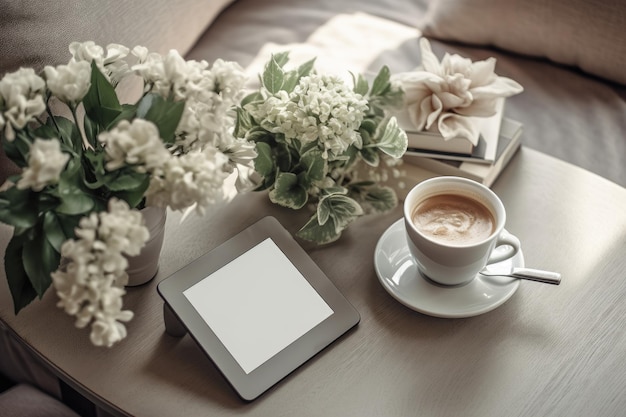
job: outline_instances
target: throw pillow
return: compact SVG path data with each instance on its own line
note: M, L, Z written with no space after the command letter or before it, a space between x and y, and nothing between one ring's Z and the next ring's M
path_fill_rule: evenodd
M578 67L584 71L626 85L626 2L619 0L431 0L428 11L420 25L425 36L479 45L489 45L522 54L547 58L555 62Z

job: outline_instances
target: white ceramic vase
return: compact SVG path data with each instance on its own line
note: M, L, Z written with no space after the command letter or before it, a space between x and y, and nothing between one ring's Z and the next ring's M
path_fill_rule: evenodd
M136 286L144 284L153 279L158 270L159 264L159 260L163 242L166 218L167 213L165 208L155 207L146 207L140 211L144 217L146 226L149 230L150 234L149 238L139 255L132 257L128 257L128 263L127 271L129 278L127 286Z

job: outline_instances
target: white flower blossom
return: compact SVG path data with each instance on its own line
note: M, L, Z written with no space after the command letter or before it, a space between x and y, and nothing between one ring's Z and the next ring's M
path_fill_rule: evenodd
M422 67L416 71L394 75L394 81L400 81L405 91L405 102L412 122L417 129L439 132L444 138L465 137L476 144L480 133L477 126L468 117L486 117L494 115L499 98L512 96L523 91L523 87L513 80L494 74L496 59L491 57L486 60L474 62L458 55L445 54L441 62L435 56L427 39L423 37L420 41Z
M225 61L221 59L217 59L213 64L211 68L211 73L213 81L213 92L219 95L226 106L236 105L243 98L244 92L244 86L247 80L247 76L242 68L237 62Z
M143 78L147 86L154 92L166 97L172 92L176 98L180 98L184 97L183 92L187 70L186 62L176 50L171 50L167 55L163 56L157 53L149 53L148 50L135 48L132 52L141 51L139 56L140 62L132 66L131 69Z
M164 57L158 54L150 53L144 47L135 47L132 53L138 57L140 62L131 68L144 79L148 90L164 97L172 96L176 99L185 100L185 107L177 131L176 146L185 152L211 145L223 151L230 148L235 140L232 135L235 119L231 109L243 96L245 83L247 78L242 68L236 63L217 59L210 68L207 61L184 60L176 51L171 51Z
M126 120L120 121L116 127L107 132L103 132L98 136L98 140L103 144L107 157L106 169L110 170L114 170L129 164L138 166L136 168L141 172L150 172L164 165L170 156L161 139L157 127L152 122L141 119L134 119L132 123Z
M70 61L67 65L60 65L56 67L46 66L44 69L47 85L51 93L65 103L79 103L89 90L91 83L91 68L88 62L82 61L78 62L74 61Z
M53 284L59 298L58 306L64 309L66 313L76 316L76 326L82 328L91 324L91 340L95 345L109 347L126 337L126 329L123 323L132 319L133 313L127 310L122 310L122 298L125 293L123 286L127 283L128 277L125 271L128 264L124 255L137 255L149 237L148 229L144 226L142 214L135 210L131 210L123 200L110 199L108 212L92 213L81 220L76 232L77 239L69 239L62 245L61 254L67 263L52 274Z
M127 335L126 327L121 323L131 320L133 316L133 312L126 310L122 310L122 297L125 292L121 288L111 287L110 290L103 293L101 298L102 310L95 312L90 339L94 345L111 347L115 343L124 339Z
M107 154L106 169L113 170L129 164L134 166L137 171L150 174L151 180L150 185L145 195L148 204L161 207L169 207L175 210L182 210L194 205L200 213L221 199L223 183L229 173L233 171L232 163L224 153L212 146L174 155L167 150L158 136L158 130L153 123L140 119L136 119L131 123L123 120L112 131L100 133L99 138ZM230 150L238 161L247 161L255 155L254 150L247 147L248 141L236 141Z
M146 47L140 45L134 46L131 51L131 54L137 57L138 61L141 63L145 62L149 54L149 50Z
M46 140L37 138L31 146L29 152L28 166L24 169L21 177L16 186L20 189L32 188L33 190L38 192L48 185L57 183L70 157L68 154L62 152L59 141L54 139Z
M362 145L362 139L358 130L368 107L367 101L361 95L356 93L338 77L323 75L311 75L302 78L291 94L281 90L275 95L269 97L261 103L252 103L246 108L262 127L273 133L283 133L287 140L297 139L305 143L318 142L323 150L323 156L332 160L340 155L353 145L360 149Z
M106 54L103 48L92 41L82 42L73 42L69 45L69 49L72 55L72 60L78 62L86 62L88 63L95 62L98 67L105 77L111 81L114 86L118 84L121 79L132 73L129 65L125 60L130 51L128 47L118 44L109 44L106 48Z
M46 106L44 101L43 94L45 87L45 81L35 73L32 68L22 68L12 73L7 73L0 81L0 129L4 129L5 136L8 141L13 141L15 137L15 129L21 130L31 121L36 117L45 111Z
M205 208L220 201L223 195L223 184L229 173L224 168L228 161L226 156L214 148L209 147L201 151L193 151L178 157L172 157L164 167L161 175L153 176L149 187L146 193L147 204L162 207L168 206L174 210L181 210L196 204L196 208L200 214L204 213Z
M230 162L234 164L249 165L251 161L255 159L257 155L256 149L256 145L252 142L240 139L235 139L230 145L224 152L228 158Z
M96 44L92 41L88 41L86 42L73 42L69 44L69 50L74 60L78 61L82 61L91 62L95 60L97 64L103 64L104 50L101 46Z

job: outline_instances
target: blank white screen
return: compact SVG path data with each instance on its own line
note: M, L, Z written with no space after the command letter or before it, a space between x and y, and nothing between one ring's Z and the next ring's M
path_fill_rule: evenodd
M248 374L331 315L333 311L272 240L268 238L229 263L183 292L185 296L227 349L247 375Z

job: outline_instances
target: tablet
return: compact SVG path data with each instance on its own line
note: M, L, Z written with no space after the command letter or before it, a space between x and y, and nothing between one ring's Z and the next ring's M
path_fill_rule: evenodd
M256 398L358 323L361 317L350 303L275 218L265 217L214 249L159 283L158 291L169 309L214 363L242 399L250 401Z

